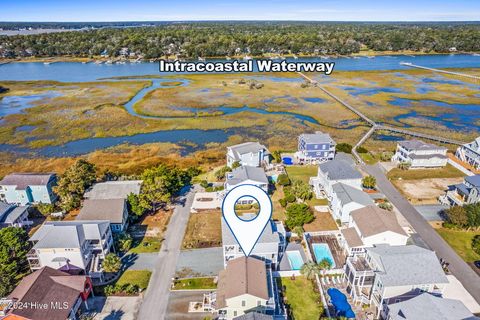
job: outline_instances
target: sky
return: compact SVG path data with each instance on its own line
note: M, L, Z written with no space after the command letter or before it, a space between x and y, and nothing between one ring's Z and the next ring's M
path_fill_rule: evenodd
M0 21L70 21L74 22L83 21L174 21L197 20L303 20L326 21L480 21L480 0L331 0L176 0L84 0L80 1L60 0L0 0Z

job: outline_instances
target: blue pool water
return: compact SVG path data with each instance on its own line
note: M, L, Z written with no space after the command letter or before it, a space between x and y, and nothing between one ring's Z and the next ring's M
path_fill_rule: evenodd
M292 165L293 163L292 158L290 157L284 157L283 156L282 161L285 165Z
M335 268L335 264L333 256L327 244L323 243L313 243L312 246L314 251L315 259L317 263L325 259L329 260L331 264L331 268Z
M291 266L292 270L300 270L304 262L300 252L298 251L289 251L286 253Z

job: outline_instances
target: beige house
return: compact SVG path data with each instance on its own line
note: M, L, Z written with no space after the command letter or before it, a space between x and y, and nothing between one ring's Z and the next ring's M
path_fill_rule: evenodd
M276 304L274 294L274 284L271 272L268 270L264 261L253 258L241 257L228 262L227 267L219 273L218 288L216 294L216 308L218 312L220 320L229 320L234 318L251 312L255 312L265 314L274 314L276 308Z

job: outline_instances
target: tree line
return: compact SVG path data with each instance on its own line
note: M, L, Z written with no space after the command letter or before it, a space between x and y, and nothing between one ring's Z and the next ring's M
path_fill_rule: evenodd
M128 53L148 59L177 55L187 58L250 55L260 56L268 54L347 55L365 50L384 51L397 51L406 50L444 53L454 47L459 51L480 51L480 24L466 23L364 23L287 22L192 22L188 23L169 23L146 27L104 28L88 30L30 35L0 36L0 54L4 57L10 58L36 56L41 57L66 56L83 57L94 57L104 53L114 58L126 52L121 48L128 48Z

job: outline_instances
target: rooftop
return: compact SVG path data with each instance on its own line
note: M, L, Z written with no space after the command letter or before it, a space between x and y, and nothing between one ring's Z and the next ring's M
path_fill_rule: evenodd
M424 293L420 295L405 301L389 305L389 314L392 320L453 320L480 319L474 316L460 300L448 299L434 296L428 293Z
M232 298L242 295L247 294L266 300L269 300L269 292L268 288L266 266L264 261L255 258L239 257L228 262L226 269L220 271L219 276L217 294L217 304L220 309L226 307L226 300Z
M47 185L48 183L55 175L54 173L14 173L7 175L0 181L0 185L12 186L16 186L18 190L23 190L30 186L38 186Z
M380 268L376 270L384 286L403 286L427 284L444 284L449 282L439 262L435 252L414 245L400 246L378 245L372 248L367 248L368 253Z
M469 176L465 177L465 181L471 184L476 187L480 187L480 175L477 175L473 176Z
M133 194L139 195L140 191L142 182L141 180L131 180L129 181L110 181L99 183L94 184L90 189L85 192L84 197L90 199L127 199L128 195Z
M341 232L346 240L349 247L350 248L360 247L364 245L355 228L351 227L351 228L342 229Z
M345 160L341 159L333 159L335 160L328 161L319 165L319 168L323 173L328 174L329 180L336 180L357 179L362 179L362 174L353 167L351 163Z
M260 244L267 244L274 243L278 249L278 244L280 241L279 235L274 224L271 220L265 227L257 242L256 246ZM222 216L221 224L222 226L222 241L223 245L238 245L238 243L230 229ZM248 220L251 216L246 213L243 217ZM255 215L251 215L252 219Z
M343 205L354 202L366 206L373 205L374 203L370 196L366 193L349 185L340 182L334 184L332 188L334 192Z
M249 312L241 316L233 318L233 320L273 320L274 318L273 316L256 312Z
M67 273L59 271L49 267L45 267L25 277L9 296L9 299L22 302L24 304L28 303L45 304L49 306L46 308L21 308L13 309L12 314L23 317L27 319L38 319L61 320L67 319L71 309L85 288L86 276L72 276ZM60 305L67 304L69 308L51 308L51 302L59 302Z
M19 206L8 204L1 202L0 203L0 225L5 224L13 224L28 208L28 206Z
M268 154L270 153L269 152L267 148L263 145L258 142L247 142L243 143L227 147L227 149L231 150L236 160L240 160L240 155L250 153L255 153L261 150L263 150Z
M230 185L236 185L245 181L250 180L257 182L262 183L268 184L268 179L263 169L258 167L242 166L235 169L230 173L227 173L227 183Z
M409 150L426 150L424 151L431 150L440 150L438 149L446 150L446 148L438 146L433 144L427 143L421 140L414 139L412 140L408 140L400 141L399 144L400 145L405 148Z
M367 237L388 231L394 232L402 235L407 236L405 232L398 222L395 213L382 209L375 205L371 205L366 207L352 211L351 216L358 228L362 235L362 236Z
M88 199L84 201L79 214L76 218L76 220L107 220L113 223L117 223L119 224L124 222L123 214L126 206L126 201L123 199Z
M329 134L320 132L321 131L316 131L315 133L311 134L301 134L299 139L303 139L306 143L311 144L327 144L325 143L333 144L334 142L330 135Z

